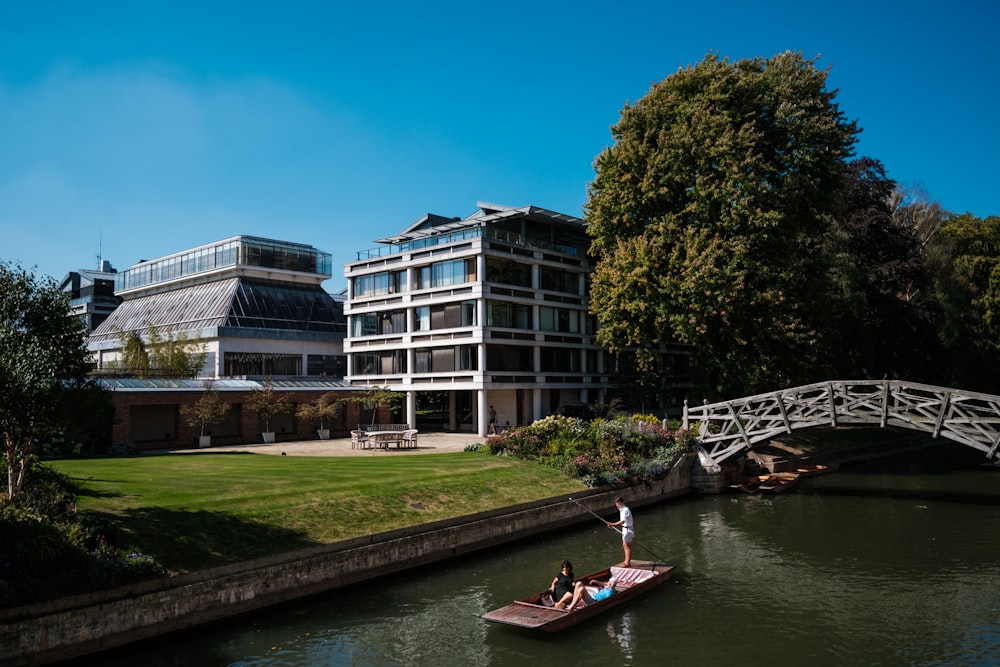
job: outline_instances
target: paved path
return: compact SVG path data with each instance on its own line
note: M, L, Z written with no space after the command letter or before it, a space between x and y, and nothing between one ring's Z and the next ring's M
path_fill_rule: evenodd
M485 442L485 438L471 433L422 433L418 433L418 448L397 450L394 446L388 449L352 449L350 438L339 438L327 440L313 440L280 442L272 444L254 444L203 448L158 450L161 453L182 453L186 454L241 451L264 454L298 456L395 456L463 451L469 444Z

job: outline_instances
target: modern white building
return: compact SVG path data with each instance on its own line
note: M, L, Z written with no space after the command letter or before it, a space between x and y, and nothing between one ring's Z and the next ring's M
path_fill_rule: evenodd
M491 405L500 425L525 425L567 406L602 402L608 385L604 350L595 343L595 320L588 312L589 241L583 219L531 206L516 208L479 202L477 211L464 219L427 214L397 234L377 241L379 248L361 252L345 268L349 294L345 305L348 327L344 350L348 356L348 379L352 384L387 387L405 393L405 422L425 428L469 430L486 436Z
M142 261L115 276L115 293L123 302L88 338L88 346L99 369L113 367L120 357L120 332L135 332L143 336L152 324L161 334L180 335L203 344L208 354L200 378L234 378L258 376L343 378L347 368L342 344L346 331L342 303L322 289L321 284L331 277L331 255L308 245L249 236L238 236L155 259Z

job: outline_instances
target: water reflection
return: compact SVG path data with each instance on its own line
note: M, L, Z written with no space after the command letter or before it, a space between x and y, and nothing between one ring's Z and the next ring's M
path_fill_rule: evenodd
M631 660L633 656L633 643L632 630L633 616L632 612L626 611L621 617L621 621L617 623L613 621L607 623L606 630L609 637L618 647L621 651L624 662L622 664L631 664Z

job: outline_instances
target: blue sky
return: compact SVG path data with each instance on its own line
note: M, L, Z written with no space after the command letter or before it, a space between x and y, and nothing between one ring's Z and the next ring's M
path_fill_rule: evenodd
M846 115L864 128L856 153L880 159L900 184L920 187L950 211L1000 216L997 158L1000 153L1000 77L991 45L1000 22L999 5L981 0L949 2L743 2L683 3L629 1L381 2L46 2L0 1L0 261L18 261L58 280L71 270L96 267L98 254L118 268L241 233L307 243L333 254L336 275L324 287L334 292L346 284L339 268L376 239L395 233L426 213L465 217L482 201L518 206L533 205L580 216L595 156L611 142L610 130L624 104L641 98L653 83L715 51L734 60L796 50L832 69L828 81Z

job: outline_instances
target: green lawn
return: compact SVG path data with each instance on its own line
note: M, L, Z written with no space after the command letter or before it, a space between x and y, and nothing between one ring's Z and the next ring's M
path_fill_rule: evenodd
M47 464L80 483L78 506L80 512L114 517L123 532L118 541L150 554L172 571L183 572L487 510L585 489L583 484L545 466L481 453L464 452L400 457L296 457L243 453L181 454L117 458L58 460Z

